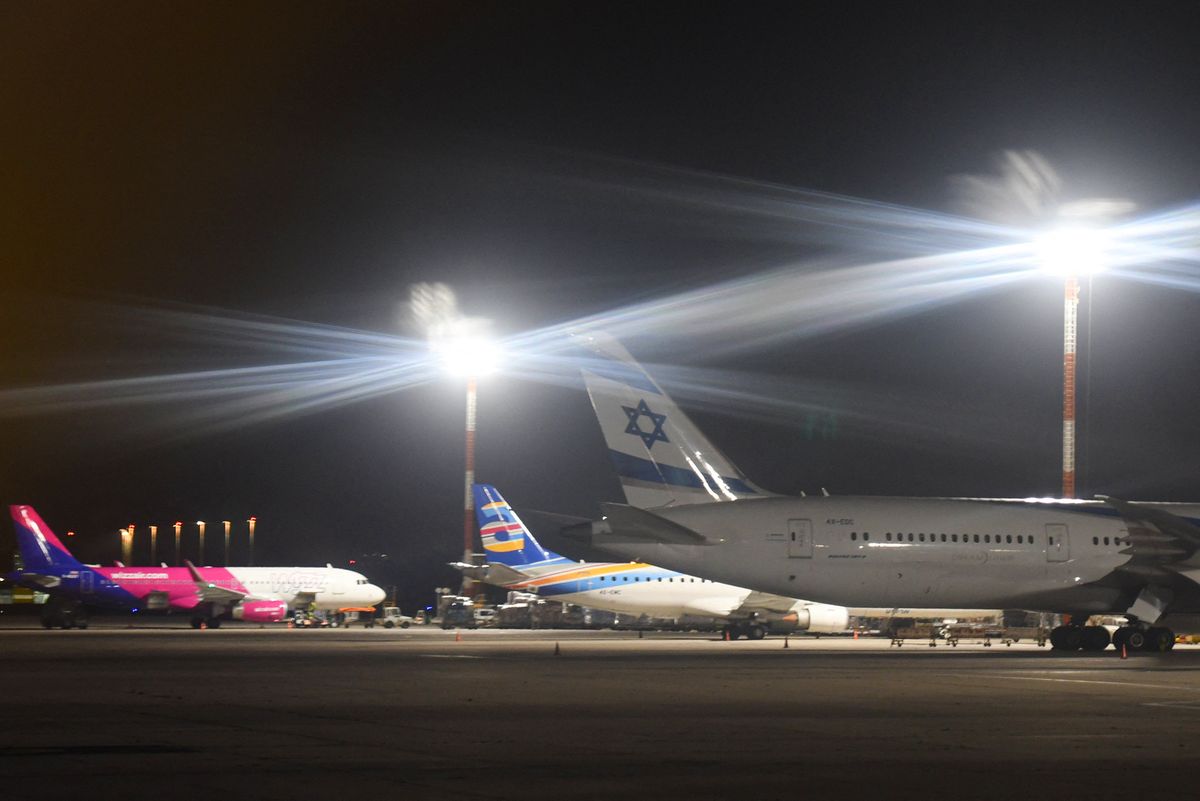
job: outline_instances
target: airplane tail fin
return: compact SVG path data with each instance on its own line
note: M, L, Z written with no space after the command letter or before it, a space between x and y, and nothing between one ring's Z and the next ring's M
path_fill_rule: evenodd
M599 332L575 333L574 338L592 357L581 367L586 387L629 504L641 509L766 497L769 493L750 482L705 436L664 391L614 338Z
M82 566L31 506L12 505L10 511L14 524L19 552L24 570L31 573L48 572L65 569L77 569Z
M518 570L566 560L565 558L542 547L495 487L487 484L474 484L473 489L475 506L482 544L489 562L502 564Z

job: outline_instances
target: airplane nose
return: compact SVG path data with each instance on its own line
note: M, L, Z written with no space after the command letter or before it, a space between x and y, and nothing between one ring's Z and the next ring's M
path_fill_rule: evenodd
M375 585L370 585L370 589L369 594L370 600L368 605L377 605L385 599L386 595L385 591L381 588Z

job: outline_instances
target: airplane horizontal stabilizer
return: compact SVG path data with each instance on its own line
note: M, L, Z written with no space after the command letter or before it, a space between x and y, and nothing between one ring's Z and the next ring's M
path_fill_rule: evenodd
M503 564L491 562L483 565L478 565L461 562L450 562L450 566L458 570L470 579L482 581L499 586L505 586L526 581L530 576Z
M600 503L605 518L605 522L612 535L604 538L610 541L629 539L675 545L685 545L702 546L718 544L693 530L648 511L627 505L610 503Z
M1161 509L1134 504L1108 496L1098 495L1096 497L1116 509L1127 525L1129 543L1125 552L1130 554L1136 563L1169 562L1175 566L1184 563L1200 566L1193 563L1200 548L1200 527L1185 519Z

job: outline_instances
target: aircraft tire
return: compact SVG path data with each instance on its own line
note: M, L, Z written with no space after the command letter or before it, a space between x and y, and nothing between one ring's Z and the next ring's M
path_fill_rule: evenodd
M192 617L190 620L191 627L194 629L199 629L204 618L196 617Z
M1170 629L1163 627L1152 627L1146 632L1147 638L1144 650L1151 652L1164 653L1173 649L1174 643L1174 634Z
M1080 649L1083 638L1082 627L1069 625L1067 626L1058 626L1051 631L1051 641L1052 649L1064 651L1076 651Z
M765 634L763 627L756 625L751 625L746 630L746 636L748 640L760 640L764 638Z
M212 617L207 619L207 624L210 629L215 629L220 628L221 623L220 618L216 617Z
M1140 651L1147 650L1148 639L1146 630L1130 627L1125 637L1124 643L1128 650L1135 651Z
M1109 646L1111 639L1108 630L1101 626L1088 626L1083 628L1081 641L1082 649L1086 651L1097 652L1105 650Z

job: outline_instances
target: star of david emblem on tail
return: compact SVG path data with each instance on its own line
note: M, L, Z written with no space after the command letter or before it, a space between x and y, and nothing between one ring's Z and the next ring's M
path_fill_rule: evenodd
M636 407L621 406L629 420L625 433L634 435L641 438L647 449L652 448L655 442L669 442L663 431L663 426L666 420L666 415L653 412L648 406L643 398ZM643 416L649 419L652 430L648 432L642 429L639 421Z

